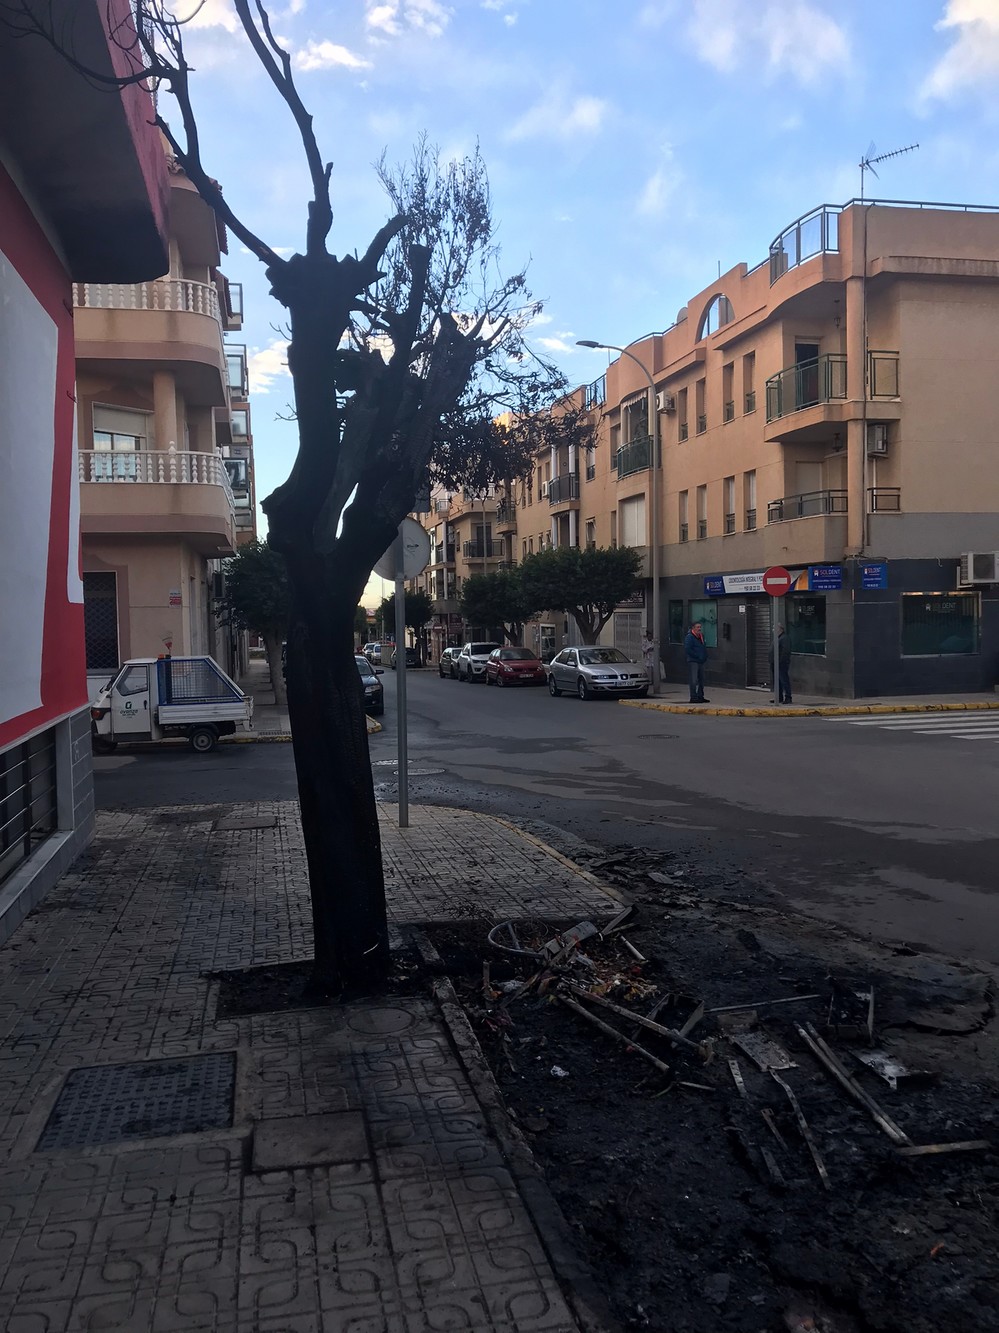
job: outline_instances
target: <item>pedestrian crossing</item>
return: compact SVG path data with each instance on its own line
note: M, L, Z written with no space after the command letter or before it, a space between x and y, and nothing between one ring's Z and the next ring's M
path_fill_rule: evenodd
M999 710L970 711L954 710L941 713L909 713L854 716L826 716L825 721L843 723L853 726L882 729L898 733L963 740L999 742Z

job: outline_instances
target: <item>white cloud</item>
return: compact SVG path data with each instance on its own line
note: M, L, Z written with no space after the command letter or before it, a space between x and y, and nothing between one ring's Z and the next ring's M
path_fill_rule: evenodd
M356 55L345 46L326 40L322 41L311 41L295 53L293 60L294 65L305 72L333 68L359 69L370 68L372 63Z
M693 0L693 11L688 21L687 32L699 58L725 74L744 68L761 69L771 78L787 74L802 85L811 86L833 73L848 70L851 53L845 30L808 0L769 0L764 5L757 0Z
M174 9L178 21L193 29L219 27L230 33L235 33L241 30L241 25L230 0L179 0Z
M503 16L503 20L507 27L511 27L516 24L518 17L517 13L509 13Z
M953 33L953 43L930 72L921 89L923 99L947 100L978 87L993 91L999 76L999 7L994 0L948 0L943 17L936 25L937 31Z
M407 27L431 37L439 37L448 25L453 11L439 0L365 0L366 7L365 22L371 34L397 38Z
M287 361L288 340L273 340L267 347L253 351L248 358L249 392L257 394L267 393L276 378L289 376Z
M644 217L657 218L664 216L682 181L682 175L674 163L672 148L667 145L662 150L662 161L647 178L636 200L636 211Z
M577 349L574 343L569 342L563 337L543 337L537 339L538 344L547 351L554 353L575 353L580 349Z
M564 90L552 89L543 100L527 110L508 130L505 137L511 141L539 138L568 139L599 132L611 105L604 100L591 95L570 96Z

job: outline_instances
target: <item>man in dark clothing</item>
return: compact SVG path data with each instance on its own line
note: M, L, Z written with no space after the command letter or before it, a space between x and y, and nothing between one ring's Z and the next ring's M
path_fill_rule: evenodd
M792 692L790 678L791 646L783 625L778 625L778 646L776 668L774 673L776 679L778 703L792 704Z
M707 651L703 636L701 622L695 622L691 626L684 640L684 648L688 671L690 703L705 703L709 701L704 697L703 688L704 666L707 655Z

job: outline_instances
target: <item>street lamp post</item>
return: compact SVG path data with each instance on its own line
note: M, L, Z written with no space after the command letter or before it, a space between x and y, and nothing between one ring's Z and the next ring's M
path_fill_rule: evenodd
M659 418L656 406L655 384L651 373L637 356L626 348L590 340L577 340L577 345L588 348L614 351L634 362L642 372L648 384L648 398L651 447L649 495L650 561L650 572L652 587L652 633L653 643L652 694L659 694L661 679L661 625L659 577L660 573L657 475L659 464Z

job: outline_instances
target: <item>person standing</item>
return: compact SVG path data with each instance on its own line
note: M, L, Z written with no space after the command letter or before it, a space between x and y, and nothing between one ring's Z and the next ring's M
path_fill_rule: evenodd
M644 632L641 644L641 649L644 667L650 682L654 679L653 675L655 643L648 628Z
M786 704L792 704L792 690L790 678L791 648L789 639L785 632L785 627L779 623L778 629L777 661L773 664L778 703Z
M704 641L701 622L693 622L684 640L684 648L688 671L690 703L704 703L709 702L705 697L703 691L704 667L707 657L707 649Z

